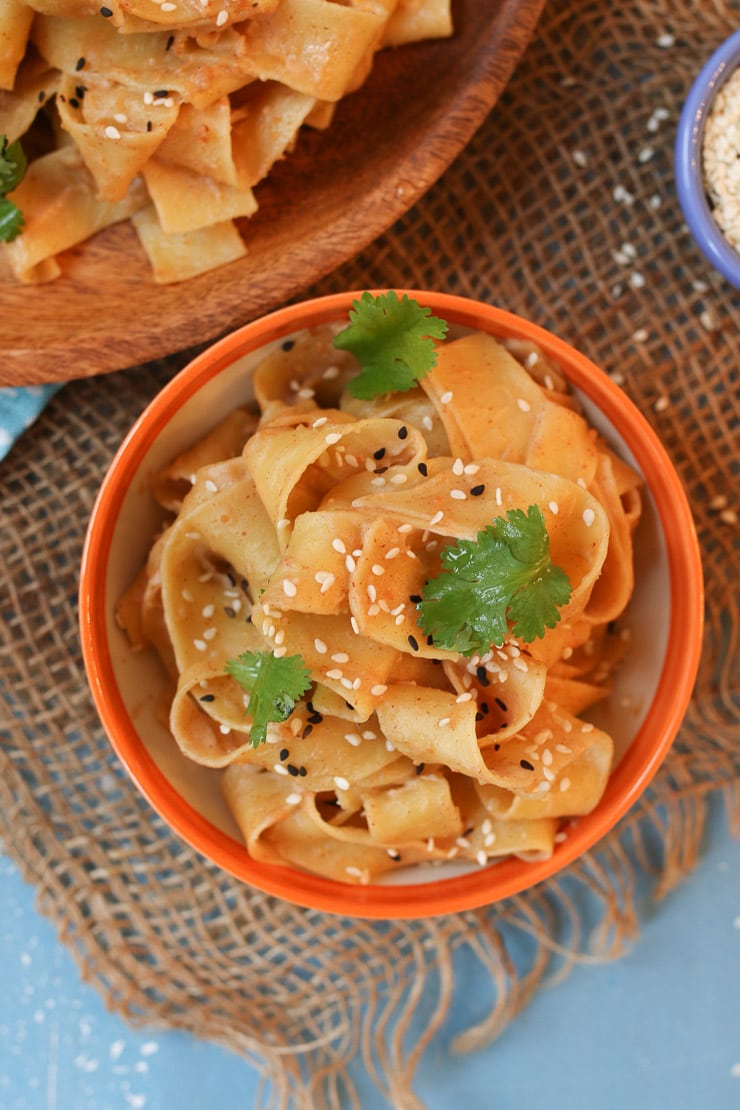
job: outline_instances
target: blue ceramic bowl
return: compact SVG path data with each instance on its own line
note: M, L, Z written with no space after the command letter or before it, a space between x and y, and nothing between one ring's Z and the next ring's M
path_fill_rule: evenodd
M740 288L740 254L727 241L714 219L703 182L702 163L702 147L705 124L714 98L719 90L740 63L740 29L723 42L707 61L691 87L679 120L674 153L675 175L678 199L691 232L698 246L709 261L733 286Z

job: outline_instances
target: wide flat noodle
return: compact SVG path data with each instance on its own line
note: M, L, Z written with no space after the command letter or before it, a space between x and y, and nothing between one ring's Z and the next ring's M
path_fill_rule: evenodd
M373 882L406 865L466 860L481 865L512 854L526 861L551 857L563 822L593 811L607 787L614 757L612 737L581 716L605 695L629 640L616 624L632 593L632 534L640 513L638 476L587 426L556 367L543 361L540 381L526 371L534 349L514 352L477 334L440 348L439 377L406 395L358 402L346 388L358 365L332 344L336 328L326 326L275 343L253 374L257 410L238 409L154 476L153 489L174 517L152 547L148 563L119 603L118 617L136 648L154 644L175 685L170 708L170 730L182 753L199 764L223 770L223 793L254 859L273 865L299 867L347 884ZM474 539L495 517L537 504L546 522L552 559L570 578L571 596L554 628L529 644L512 637L468 657L439 647L419 624L419 603L447 545ZM265 743L253 744L250 697L225 667L246 650L300 657L311 684L284 719L267 723ZM461 383L476 399L454 399Z

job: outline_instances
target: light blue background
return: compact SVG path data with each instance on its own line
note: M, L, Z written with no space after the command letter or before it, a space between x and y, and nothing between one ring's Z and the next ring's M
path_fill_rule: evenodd
M483 1015L485 1003L472 965L458 964L460 986L449 1024L431 1045L419 1069L415 1090L431 1110L626 1110L737 1110L740 1106L740 843L731 837L724 812L716 805L698 868L665 900L655 903L646 891L640 894L641 936L631 952L614 963L576 967L565 981L542 990L496 1043L474 1054L460 1057L450 1053L450 1034ZM6 856L0 859L0 1109L11 1110L205 1110L218 1106L250 1108L258 1077L247 1063L226 1051L178 1032L132 1031L119 1017L107 1013L97 993L83 982L69 952L57 942L52 926L35 911L33 892ZM358 1071L363 1110L379 1110L387 1104Z

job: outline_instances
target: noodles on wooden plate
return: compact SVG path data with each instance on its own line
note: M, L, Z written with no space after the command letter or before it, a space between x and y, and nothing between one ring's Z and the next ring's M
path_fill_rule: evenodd
M111 224L131 218L157 282L168 283L190 278L242 257L249 248L241 233L258 206L253 189L294 146L302 127L329 128L337 102L363 85L378 49L452 35L450 0L177 0L111 0L103 6L96 0L6 0L0 7L0 133L10 144L22 139L32 163L26 178L8 195L26 220L22 233L1 248L16 279L29 283L52 280L62 273L56 256Z

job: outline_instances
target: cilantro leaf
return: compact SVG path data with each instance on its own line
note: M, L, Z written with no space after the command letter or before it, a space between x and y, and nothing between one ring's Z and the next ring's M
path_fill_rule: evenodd
M375 296L363 291L359 301L354 301L349 314L350 324L337 334L334 340L335 347L352 352L361 364L361 373L350 381L348 388L355 398L368 399L389 392L403 392L410 389L436 365L436 354L433 339L444 339L448 329L446 321L431 315L431 309L421 306L405 293L400 299L394 290Z
M20 210L15 204L4 197L0 197L0 241L5 242L11 242L21 231L24 225L24 219Z
M560 618L559 609L569 601L572 591L566 573L552 563L544 517L538 506L530 505L528 510L514 509L508 511L506 518L498 517L472 541L462 540L445 548L441 555L442 572L427 583L418 606L420 627L438 646L467 655L487 651L492 644L501 645L510 632L523 642L530 642L545 635L545 628L554 628Z
M24 225L23 215L14 203L6 198L6 194L15 189L23 179L27 166L25 154L19 141L9 144L5 135L0 137L0 241L9 242L16 238Z
M250 734L251 745L255 748L267 740L267 723L285 721L294 708L296 703L311 685L310 675L300 655L277 657L270 652L258 651L246 651L236 659L226 660L225 669L250 696L248 710L253 722Z

